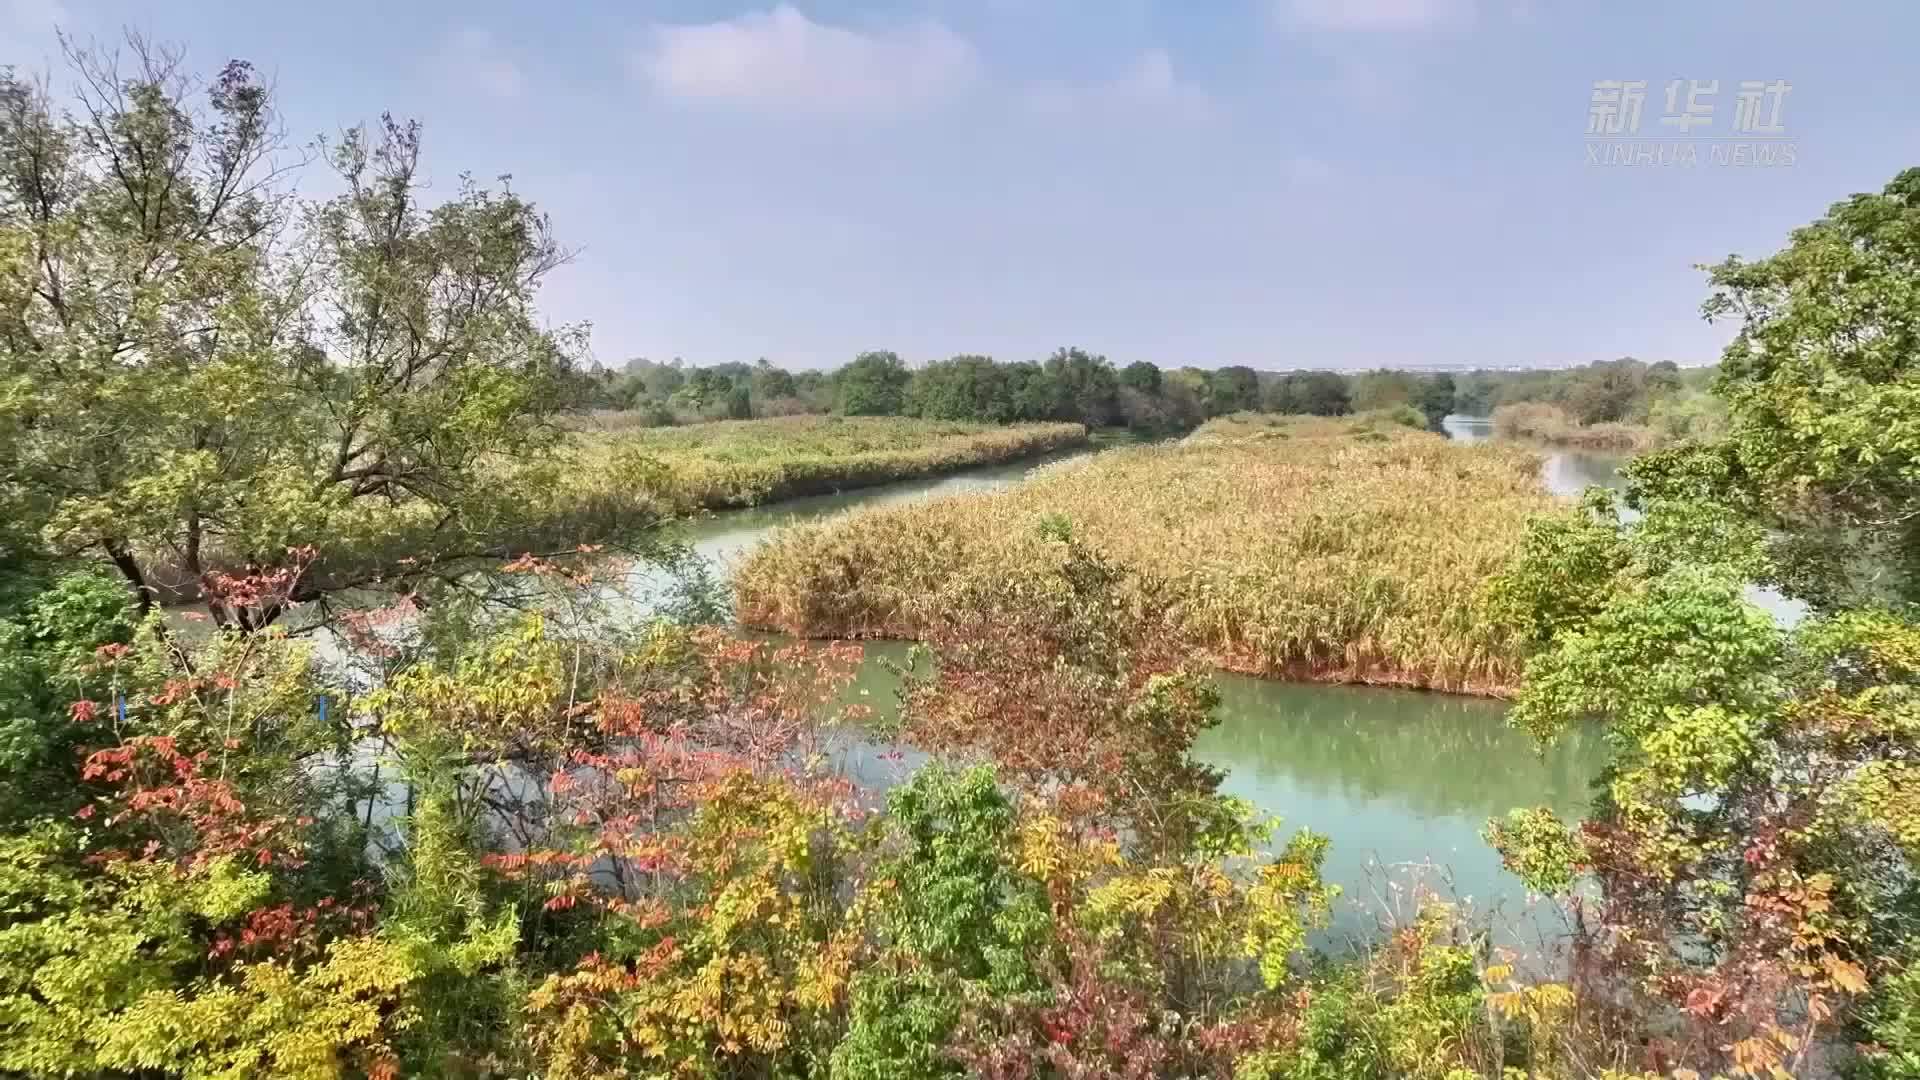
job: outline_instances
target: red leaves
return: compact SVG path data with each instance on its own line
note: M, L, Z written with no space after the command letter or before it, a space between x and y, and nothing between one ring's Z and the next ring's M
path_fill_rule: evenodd
M255 960L270 957L279 959L312 960L324 955L327 943L342 937L359 935L370 931L378 912L372 903L346 903L324 896L312 906L299 907L286 903L260 908L248 913L238 934L223 932L216 936L208 953L210 960L229 958Z
M229 854L248 856L261 867L278 861L297 868L303 846L297 831L305 825L276 815L255 816L226 781L200 775L208 754L182 754L173 738L149 735L88 755L81 770L81 779L106 785L112 789L97 802L111 811L105 825L132 834L128 839L144 839L142 858L153 858L165 849L171 859L194 865ZM92 817L94 806L88 806L83 817Z
M1137 988L1103 974L1095 945L1075 944L1069 971L1054 974L1051 1001L1043 1006L997 1000L974 1015L957 1036L952 1052L973 1075L998 1080L1030 1080L1039 1076L1106 1077L1141 1080L1171 1072L1173 1064L1216 1054L1221 1075L1231 1070L1231 1052L1225 1045L1210 1049L1198 1030L1162 1030L1163 1016Z
M1713 1019L1720 1009L1726 990L1725 986L1698 986L1688 993L1684 1007L1687 1012L1697 1018L1705 1020Z
M285 548L286 561L278 566L267 567L252 565L239 575L215 571L201 575L201 589L209 604L220 610L257 614L291 605L300 581L317 556L317 549L310 545ZM267 620L255 619L256 624Z

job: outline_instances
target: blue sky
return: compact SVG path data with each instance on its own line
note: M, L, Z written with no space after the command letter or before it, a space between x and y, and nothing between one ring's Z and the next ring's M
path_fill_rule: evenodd
M244 56L276 78L289 130L302 139L389 111L422 119L436 188L451 189L457 173L504 174L548 210L578 258L550 281L542 305L554 322L592 321L595 356L609 365L635 355L831 366L866 348L892 348L916 362L967 351L1023 360L1073 342L1125 361L1274 368L1415 363L1565 364L1628 354L1695 364L1714 358L1728 331L1701 323L1702 261L1768 252L1833 201L1920 162L1920 3L1502 0L800 0L777 4L654 0L595 4L340 0L327 4L3 0L0 39L14 63L42 67L55 55L51 26L108 38L129 25L184 46L202 69ZM1738 82L1788 81L1781 121L1796 150L1793 167L1593 167L1584 152L1594 82L1647 80L1641 134L1657 135L1671 79L1719 81L1711 134L1729 137Z

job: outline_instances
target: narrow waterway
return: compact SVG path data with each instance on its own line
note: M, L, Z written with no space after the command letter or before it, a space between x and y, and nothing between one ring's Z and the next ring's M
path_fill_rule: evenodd
M1283 833L1304 827L1331 836L1326 876L1345 891L1334 930L1365 931L1385 906L1407 910L1412 880L1422 880L1491 917L1508 940L1531 940L1530 925L1550 931L1558 910L1529 904L1523 890L1480 837L1487 819L1519 806L1548 806L1570 819L1584 813L1591 783L1606 761L1604 748L1592 734L1575 734L1543 753L1506 723L1500 702L1412 691L1275 682L1222 674L1219 725L1201 736L1195 756L1225 772L1224 789L1282 821ZM722 572L773 528L858 507L1015 484L1043 460L712 516L690 527L688 540ZM1617 486L1617 459L1574 451L1547 454L1542 479L1557 494L1576 494L1590 484ZM906 645L871 642L853 693L880 710L891 706L898 678L882 660L903 658ZM860 780L882 787L919 763L919 755L883 753L880 747L850 747L842 764ZM1453 438L1472 442L1491 436L1484 421L1449 417L1446 428Z

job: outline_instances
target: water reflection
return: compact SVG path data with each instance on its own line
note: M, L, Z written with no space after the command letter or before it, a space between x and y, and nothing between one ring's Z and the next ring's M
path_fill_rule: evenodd
M1562 496L1578 496L1589 487L1600 487L1623 493L1627 484L1619 471L1631 456L1556 448L1543 450L1542 482L1551 493ZM1747 601L1769 613L1781 626L1790 628L1804 619L1810 610L1803 602L1788 598L1770 586L1751 585L1743 592ZM1486 417L1448 416L1442 422L1443 431L1453 440L1470 443L1493 439L1492 422ZM1634 522L1641 516L1637 510L1620 505L1621 521Z
M1542 481L1549 491L1556 495L1577 496L1590 487L1600 487L1624 492L1625 482L1618 469L1627 461L1626 456L1562 449L1548 453L1542 469Z
M1625 482L1618 472L1629 456L1563 448L1540 447L1543 457L1542 482L1552 494L1563 496L1577 496L1590 486L1624 490ZM1442 429L1452 440L1468 443L1486 442L1494 438L1491 418L1451 415L1442 420Z
M1261 813L1283 818L1285 833L1305 826L1333 838L1325 875L1354 901L1340 906L1335 931L1365 930L1373 918L1358 901L1370 897L1382 868L1429 862L1444 865L1459 895L1472 897L1483 912L1498 906L1513 915L1524 907L1524 890L1479 835L1487 820L1520 806L1549 806L1569 820L1581 816L1607 753L1596 731L1576 731L1543 753L1504 721L1505 705L1497 701L1400 690L1277 682L1219 674L1219 724L1196 741L1195 757L1226 772L1223 791L1248 799ZM883 717L893 715L907 644L868 642L867 659L842 701L865 703ZM885 746L856 743L843 749L840 764L862 784L888 787L926 760L916 753L890 754Z
M1456 896L1473 900L1477 910L1503 915L1495 924L1510 941L1521 936L1508 920L1527 909L1525 892L1480 836L1487 819L1521 806L1548 806L1570 821L1584 814L1592 781L1607 761L1606 749L1596 732L1576 731L1542 754L1526 735L1506 725L1503 703L1400 690L1277 683L1223 675L1219 726L1203 734L1195 747L1196 757L1227 771L1224 789L1283 819L1286 832L1305 826L1332 837L1324 876L1342 888L1349 901L1336 912L1335 931L1365 931L1378 913L1375 890L1386 890L1381 869L1428 863L1444 867ZM1551 924L1554 910L1543 907L1534 914Z
M888 505L969 492L991 490L1009 486L1038 468L1135 440L1124 434L1098 433L1089 446L1073 448L1014 462L832 494L785 500L770 506L720 512L698 518L682 527L678 534L715 568L728 568L769 533L780 526L828 517L856 507Z

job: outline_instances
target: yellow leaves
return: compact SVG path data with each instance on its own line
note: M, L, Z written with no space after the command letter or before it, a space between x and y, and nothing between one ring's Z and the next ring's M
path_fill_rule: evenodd
M1526 1022L1538 1028L1556 1024L1572 1011L1575 1001L1573 991L1562 983L1544 983L1535 985L1517 985L1514 990L1487 993L1487 1003L1507 1019ZM1489 987L1498 982L1508 981L1512 970L1504 965L1492 965L1483 974L1483 980Z
M855 957L862 945L862 939L857 927L850 926L843 929L818 952L802 959L794 975L791 996L794 1003L803 1009L825 1012L834 1009L843 1000L853 973Z
M1108 918L1118 915L1151 916L1174 894L1178 871L1171 867L1154 867L1142 875L1119 876L1092 890L1087 897L1087 908L1095 917Z
M1058 818L1037 813L1022 820L1019 827L1017 857L1019 869L1029 876L1042 881L1051 880L1068 861L1069 849Z
M161 1069L189 1078L266 1075L314 1080L330 1080L363 1071L354 1064L383 1058L388 1034L405 1029L418 1019L406 996L423 973L407 947L377 937L359 937L335 942L322 965L300 974L277 962L241 966L236 982L204 983L181 990L149 993L104 1024L99 1059L107 1067Z
M1864 994L1870 985L1863 967L1829 953L1821 953L1820 961L1828 982L1837 989L1848 994Z

